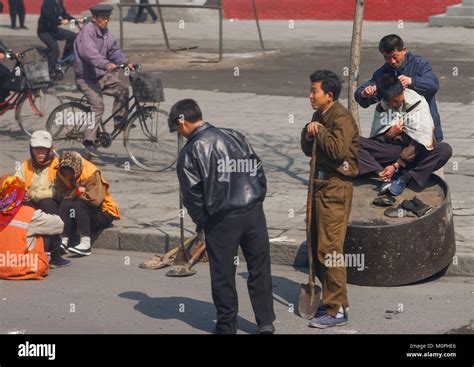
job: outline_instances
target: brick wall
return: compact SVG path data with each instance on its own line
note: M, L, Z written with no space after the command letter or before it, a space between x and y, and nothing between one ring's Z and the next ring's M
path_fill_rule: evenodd
M79 14L83 11L88 9L92 6L97 4L104 0L64 0L65 7L70 14ZM32 14L39 14L40 12L41 5L43 1L41 0L24 0L25 7L27 13ZM8 13L8 0L2 0L5 6L4 13Z
M259 18L264 19L310 19L333 20L353 20L355 0L256 0ZM365 0L364 20L393 20L416 21L426 22L430 15L445 13L447 5L459 4L463 0ZM252 4L252 0L222 0L225 16L226 18L249 19L253 19Z

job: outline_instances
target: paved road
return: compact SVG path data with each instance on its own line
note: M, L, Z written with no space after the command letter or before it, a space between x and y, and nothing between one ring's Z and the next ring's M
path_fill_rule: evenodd
M138 264L150 255L146 253L98 250L92 256L85 258L73 258L71 267L51 270L50 275L42 282L12 282L0 281L0 333L210 333L214 327L215 311L211 297L208 264L201 263L197 266L198 274L188 278L170 278L165 276L165 270L150 271L139 269ZM278 333L312 334L335 333L343 334L364 333L474 333L474 278L447 277L422 284L391 288L378 288L349 286L350 322L347 326L327 331L319 331L307 327L307 322L291 312L298 302L300 283L308 281L306 274L292 267L273 266L274 301L277 318L275 323ZM247 275L244 263L237 268L237 283L239 295L239 333L256 333L256 327L245 283Z

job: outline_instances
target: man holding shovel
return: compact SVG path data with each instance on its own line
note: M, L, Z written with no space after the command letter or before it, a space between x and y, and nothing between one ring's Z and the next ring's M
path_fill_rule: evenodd
M217 310L216 334L234 334L237 330L238 297L236 289L235 276L238 261L237 252L240 245L247 264L249 274L247 285L260 334L273 334L275 330L273 323L275 317L273 306L271 269L269 253L269 241L265 217L262 206L266 193L266 180L261 161L245 137L235 130L217 128L203 121L201 110L193 99L186 99L175 103L170 112L169 123L170 131L177 131L188 140L178 158L177 171L183 203L192 219L197 226L196 233L204 230L210 267L213 300Z
M311 122L306 125L301 134L301 146L304 154L311 157L313 153L313 144L316 144L315 155L311 158L316 160L314 176L310 178L310 184L314 185L313 194L312 228L311 232L313 251L308 251L315 254L316 273L322 285L322 303L310 323L310 327L325 328L344 325L348 322L348 302L346 284L346 269L340 259L344 259L343 246L351 209L353 188L352 179L358 174L358 162L357 155L359 134L356 124L351 114L338 100L341 89L341 80L334 72L326 70L316 70L310 77L311 82L310 101L315 112Z

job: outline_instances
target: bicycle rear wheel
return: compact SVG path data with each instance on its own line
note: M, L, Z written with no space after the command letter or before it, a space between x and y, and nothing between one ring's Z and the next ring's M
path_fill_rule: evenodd
M15 111L15 117L22 132L29 136L35 131L38 130L44 129L51 112L62 102L52 91L41 89L31 90L31 102L26 93L21 96Z
M50 132L53 139L55 148L58 150L66 150L82 148L82 143L84 139L84 130L94 122L89 120L92 118L90 111L90 107L79 102L72 101L61 104L53 110L48 119L46 126L47 131Z
M176 161L178 153L177 133L170 133L167 122L169 114L165 111L153 106L142 107L143 114L135 113L125 128L124 137L124 144L128 154L134 163L141 168L148 171L159 172L171 167Z

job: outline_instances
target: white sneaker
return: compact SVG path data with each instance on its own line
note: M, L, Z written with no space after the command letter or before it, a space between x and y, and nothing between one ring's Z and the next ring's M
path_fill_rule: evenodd
M81 235L81 240L80 242L77 246L73 247L69 247L69 251L79 255L86 256L92 255L91 254L91 250L90 237L82 236Z

